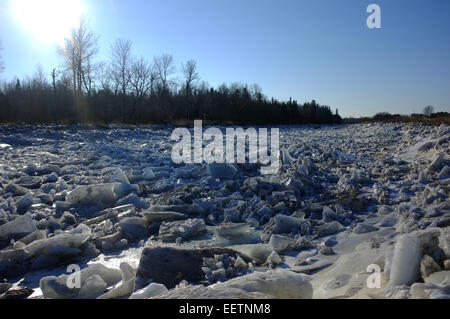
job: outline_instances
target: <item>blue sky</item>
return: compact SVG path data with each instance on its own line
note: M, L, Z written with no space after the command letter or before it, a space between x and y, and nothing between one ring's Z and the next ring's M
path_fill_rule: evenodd
M342 116L372 115L378 112L404 113L421 112L424 106L431 104L439 111L450 111L450 0L341 0L238 0L80 0L94 32L100 35L100 50L98 60L108 61L111 42L118 38L132 39L135 53L149 58L164 53L173 54L178 67L183 62L193 58L197 61L202 79L214 87L224 82L258 83L267 96L285 100L292 98L302 102L314 99L339 110ZM6 67L1 79L21 78L32 73L39 63L48 72L62 63L56 52L57 44L39 40L35 33L19 21L20 14L11 9L11 0L0 0L0 39L4 48L2 54ZM367 29L367 6L372 3L381 5L382 29Z

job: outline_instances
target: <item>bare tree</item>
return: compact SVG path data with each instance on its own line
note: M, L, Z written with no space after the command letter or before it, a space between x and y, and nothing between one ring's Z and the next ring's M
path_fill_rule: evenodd
M124 97L127 93L130 85L131 69L133 63L132 48L132 42L129 40L119 39L111 46L111 77L115 87L116 95L119 91Z
M55 67L50 74L52 79L52 86L53 94L56 95L57 85L57 80L59 73Z
M257 101L261 101L266 98L264 96L262 93L262 89L259 85L255 83L256 84L252 84L249 90L252 98L253 99Z
M134 62L131 68L130 82L132 89L132 93L136 98L140 99L144 97L153 91L153 87L155 83L157 77L152 67L147 60L142 57Z
M5 69L3 59L1 53L1 52L3 49L1 41L0 42L0 72L1 74L4 70Z
M185 63L187 64L182 64L182 68L184 77L185 79L184 88L186 95L190 95L198 82L200 78L196 61L192 60L190 60Z
M59 52L64 58L66 69L71 72L72 76L73 89L74 93L78 93L80 96L84 89L89 94L91 93L93 82L93 73L95 69L94 58L98 51L98 37L93 32L89 30L89 26L87 21L83 16L80 20L79 26L73 29L69 37L65 39L65 42L63 46L59 48Z
M430 105L426 106L423 110L423 114L428 117L430 117L434 112L434 107Z
M96 77L98 82L100 86L100 89L104 91L111 91L111 74L109 66L103 62L101 62L97 65L96 72Z
M33 88L38 89L42 89L48 86L48 79L46 74L44 70L43 69L42 65L38 64L36 67L36 69L33 76L31 80L31 84Z
M175 85L175 81L171 76L176 73L176 68L174 62L173 55L164 54L154 58L154 62L155 70L157 75L158 83L162 92L167 92L171 86Z

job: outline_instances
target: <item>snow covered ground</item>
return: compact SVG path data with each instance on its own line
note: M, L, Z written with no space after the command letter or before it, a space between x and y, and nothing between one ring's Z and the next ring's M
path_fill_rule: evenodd
M12 126L0 127L0 296L20 295L32 298L257 298L450 298L450 127L413 124L369 124L371 125L280 127L280 142L283 164L278 175L262 175L258 164L218 164L213 169L204 164L175 165L171 158L171 127L112 127L107 129L49 126L20 127ZM73 274L67 271L70 264L81 268L79 285L71 288L66 284Z

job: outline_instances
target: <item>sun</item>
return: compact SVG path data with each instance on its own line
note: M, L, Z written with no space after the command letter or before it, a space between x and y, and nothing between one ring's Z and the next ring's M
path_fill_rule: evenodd
M64 39L79 22L84 10L81 0L10 0L14 14L23 27L33 34L36 40L49 44L52 43L62 43Z

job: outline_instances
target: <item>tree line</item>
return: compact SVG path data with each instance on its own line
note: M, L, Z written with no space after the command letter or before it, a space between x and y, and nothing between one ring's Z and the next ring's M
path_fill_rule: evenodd
M437 125L444 124L450 124L450 112L435 112L433 106L429 105L423 108L422 113L413 113L409 115L396 114L392 114L388 112L380 112L371 117L347 118L343 119L343 124L371 123L378 122L384 122L417 123L425 123Z
M207 82L201 80L196 61L190 60L182 64L179 73L172 55L166 54L154 57L150 62L146 57L134 55L131 40L118 39L110 48L110 58L108 62L99 62L96 58L99 52L98 36L91 31L84 17L58 50L64 66L53 69L48 75L39 65L33 75L21 80L17 79L3 82L0 88L0 122L5 123L45 124L56 123L67 124L84 123L107 124L115 123L138 124L161 124L200 119L211 122L242 124L339 124L342 120L337 110L334 114L329 106L320 105L314 101L302 104L292 100L281 102L273 98L268 99L257 84L249 85L237 83L223 84L216 88L210 87ZM0 72L5 68L0 54ZM177 75L181 75L181 81Z

